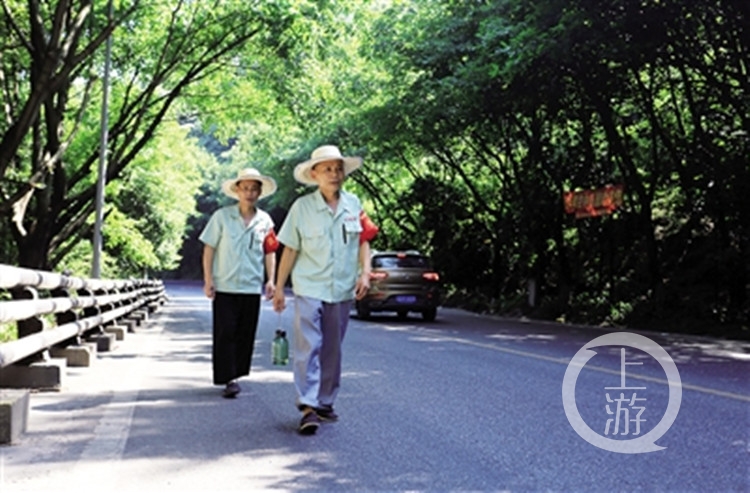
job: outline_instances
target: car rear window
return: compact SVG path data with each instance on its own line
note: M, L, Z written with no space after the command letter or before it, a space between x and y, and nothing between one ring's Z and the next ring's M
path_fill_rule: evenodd
M373 268L430 268L429 260L425 257L419 256L398 256L395 255L391 256L378 256L373 258L372 262Z

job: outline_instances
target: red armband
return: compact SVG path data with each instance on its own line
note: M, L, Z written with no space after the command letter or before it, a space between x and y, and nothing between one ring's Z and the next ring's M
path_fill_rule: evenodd
M360 234L359 242L360 244L371 241L377 234L379 230L378 226L375 225L367 215L363 209L360 213L360 222L362 227L362 231Z
M270 229L268 233L264 239L263 246L264 254L274 253L279 249L280 243L277 238L273 229Z

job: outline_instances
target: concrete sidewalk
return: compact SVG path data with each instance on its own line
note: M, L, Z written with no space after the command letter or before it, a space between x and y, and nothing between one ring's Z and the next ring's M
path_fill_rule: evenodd
M129 333L112 353L101 353L90 368L69 368L64 388L57 392L32 393L28 429L17 445L0 448L0 491L78 491L96 486L106 491L131 491L155 486L179 486L179 490L233 489L237 487L235 474L221 472L238 466L232 457L245 455L252 428L277 429L286 440L297 441L295 434L297 413L292 404L294 397L290 367L273 367L270 363L270 341L279 320L264 301L252 376L239 381L244 390L237 399L229 400L220 398L220 388L211 384L211 303L192 285L174 285L169 293L170 301L154 314L151 320L135 333ZM251 481L242 481L243 488L268 489L261 476ZM260 399L253 386L273 386L270 394ZM279 446L278 438L265 445ZM242 457L242 469L247 468L247 459Z

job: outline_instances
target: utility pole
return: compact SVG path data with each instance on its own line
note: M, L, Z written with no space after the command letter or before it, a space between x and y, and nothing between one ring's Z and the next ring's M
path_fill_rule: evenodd
M96 204L95 223L93 245L92 278L99 278L101 274L102 234L102 227L104 212L104 191L106 183L108 136L108 103L109 95L112 36L111 32L106 41L105 56L105 62L103 84L103 96L101 118L100 150L96 196ZM108 0L108 25L113 21L113 9L112 0Z

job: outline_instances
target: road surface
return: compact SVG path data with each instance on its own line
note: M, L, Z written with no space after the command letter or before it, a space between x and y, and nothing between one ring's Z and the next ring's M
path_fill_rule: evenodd
M69 368L63 390L32 394L29 428L18 444L0 448L0 491L180 491L706 491L750 491L750 345L746 343L643 333L665 349L679 371L681 398L675 420L655 441L661 450L645 453L612 452L593 445L574 429L563 405L563 383L571 361L589 341L613 331L484 317L453 309L439 309L437 321L427 324L416 316L403 321L387 314L365 321L352 318L344 346L343 384L336 406L341 421L323 425L314 437L298 436L291 368L271 365L270 344L277 326L291 331L292 302L280 318L264 301L251 375L240 381L243 391L234 401L220 398L220 388L211 385L211 338L210 305L198 284L169 284L169 300L138 333L128 335L112 353L101 353L92 368ZM601 347L582 367L573 391L577 414L596 435L626 443L646 434L663 419L676 393L663 364L639 348ZM626 382L620 379L626 362Z

